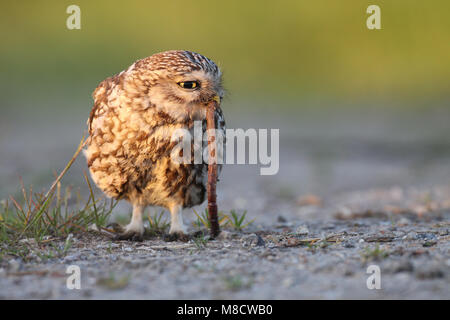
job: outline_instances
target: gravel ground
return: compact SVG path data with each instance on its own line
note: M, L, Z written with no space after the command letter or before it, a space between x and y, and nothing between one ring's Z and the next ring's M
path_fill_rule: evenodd
M65 254L57 254L67 239L52 239L38 248L31 239L24 240L24 245L34 248L42 255L31 255L25 260L12 256L0 261L0 298L53 299L292 299L345 299L349 298L378 299L399 298L449 299L450 263L450 195L449 144L440 138L448 135L448 124L440 126L438 119L446 118L440 114L416 117L417 123L404 117L375 118L371 115L343 121L334 120L335 127L304 117L301 124L281 125L280 172L275 176L259 176L258 166L226 166L218 188L220 209L248 210L248 218L255 221L241 232L227 229L218 240L211 241L167 242L157 237L147 237L144 242L113 242L105 235L94 232L73 236L71 248ZM11 127L1 134L11 138L0 140L1 150L5 150L0 178L7 182L0 190L1 196L9 192L19 173L24 173L25 181L44 186L51 180L38 169L59 166L69 158L78 137L79 128L67 125L66 136L51 136L56 127L47 130L37 127L35 132L22 133ZM81 289L68 290L66 268L75 264L81 269ZM381 290L367 288L367 268L371 265L379 266L381 273ZM78 160L67 179L77 185L82 179L80 173L84 163ZM193 212L186 212L186 217L194 233ZM246 127L276 127L248 121ZM116 213L130 212L127 204L120 204ZM53 149L57 154L49 160L48 155ZM33 152L33 162L29 161L29 152ZM38 139L46 134L45 142Z
M27 263L11 257L0 264L0 298L20 298L69 299L75 298L130 299L335 299L359 298L368 299L406 298L449 299L450 263L450 209L445 201L437 200L430 203L426 208L419 206L408 208L387 207L385 211L353 211L349 202L342 210L327 218L330 208L310 196L299 200L299 209L310 217L302 219L279 215L271 225L252 225L243 232L224 230L219 239L212 241L166 242L159 238L147 237L144 242L113 242L105 235L94 233L74 236L70 249L63 255L43 258L44 253L56 252L55 246L64 247L65 239L54 240L40 247L41 257L34 255L27 257ZM78 265L81 271L81 290L69 290L66 286L67 277L66 270L69 265ZM379 266L381 273L381 289L368 290L366 283L368 277L367 268L371 265ZM350 195L366 203L373 199L375 191ZM400 190L396 189L384 194L398 199ZM30 239L26 245L37 248ZM391 204L392 199L377 198ZM414 196L425 196L415 190ZM316 218L309 216L315 210Z

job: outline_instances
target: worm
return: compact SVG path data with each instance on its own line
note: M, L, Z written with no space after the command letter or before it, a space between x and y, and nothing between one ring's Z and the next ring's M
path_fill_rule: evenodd
M212 101L208 103L206 119L207 118L208 147L208 181L207 186L208 208L209 217L210 225L210 232L211 238L217 237L220 232L220 228L218 220L218 211L216 199L217 169L216 147L217 145L215 141L215 135L211 133L215 132L215 112L217 104L217 101Z

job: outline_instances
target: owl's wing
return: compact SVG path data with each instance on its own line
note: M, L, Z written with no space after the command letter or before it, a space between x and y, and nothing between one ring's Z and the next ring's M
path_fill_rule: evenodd
M108 104L109 98L118 85L120 85L122 78L121 74L118 74L111 77L107 78L100 83L93 93L94 105L92 109L88 120L88 124L89 134L92 134L92 123L95 118L100 116L106 112L108 108Z

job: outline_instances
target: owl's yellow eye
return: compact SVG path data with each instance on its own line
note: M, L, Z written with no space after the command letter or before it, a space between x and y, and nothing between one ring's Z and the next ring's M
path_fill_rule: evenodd
M186 81L182 82L178 82L178 85L183 88L186 89L194 89L198 87L199 85L200 84L196 81Z

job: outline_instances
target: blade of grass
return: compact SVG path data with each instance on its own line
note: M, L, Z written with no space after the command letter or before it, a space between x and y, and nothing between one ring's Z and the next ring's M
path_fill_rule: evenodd
M94 211L95 219L96 220L95 223L98 230L100 230L99 222L99 218L97 209L94 195L93 190L91 186L90 182L87 175L85 171L83 171L84 176L86 181L88 185L89 191L90 189L90 195L92 199Z
M74 154L66 166L62 171L60 174L53 183L52 185L46 194L45 197L46 199L52 193L57 185L57 184L62 178L72 165L85 145L86 145L89 139L89 136L86 140L84 134L79 145Z

